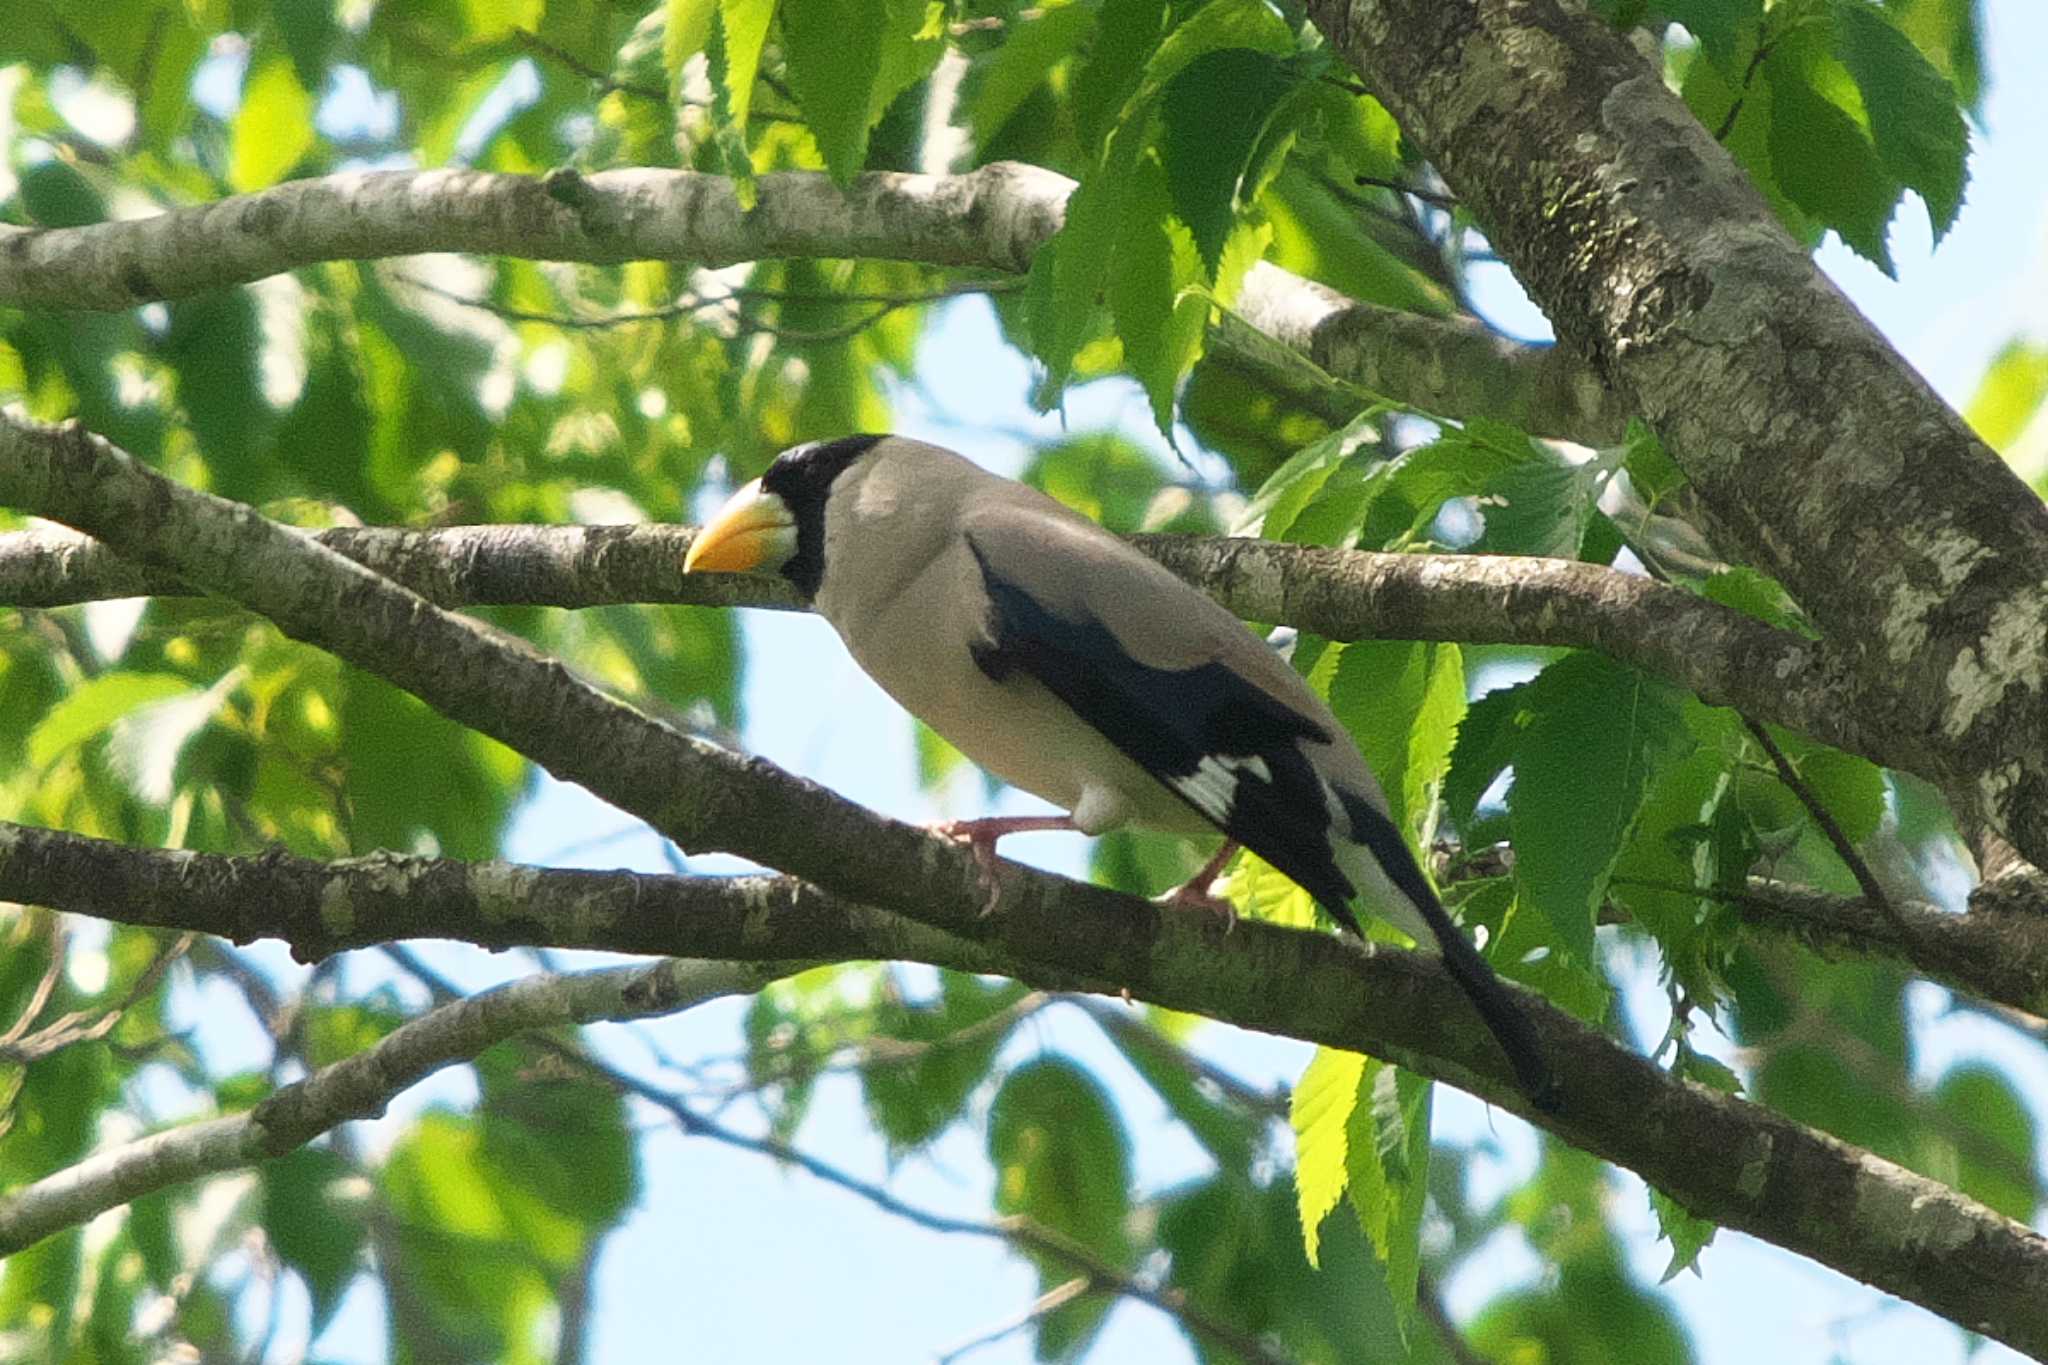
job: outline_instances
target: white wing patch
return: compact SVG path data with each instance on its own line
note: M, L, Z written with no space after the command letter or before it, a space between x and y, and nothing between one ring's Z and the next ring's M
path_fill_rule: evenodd
M1206 817L1220 826L1228 824L1235 802L1237 788L1242 775L1250 775L1265 783L1272 783L1271 769L1263 758L1256 756L1205 755L1199 762L1195 772L1170 779L1170 785Z

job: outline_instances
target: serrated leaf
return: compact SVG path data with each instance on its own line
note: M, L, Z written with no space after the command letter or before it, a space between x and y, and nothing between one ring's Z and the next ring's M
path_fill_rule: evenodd
M1953 225L1963 200L1970 137L1952 86L1882 10L1862 0L1835 0L1834 52L1854 77L1866 108L1876 153L1891 176L1919 194L1927 206L1934 241L1938 244Z
M1548 918L1562 946L1581 963L1592 961L1594 918L1625 837L1635 821L1650 779L1669 753L1688 741L1675 695L1669 689L1599 655L1579 651L1549 666L1530 687L1530 721L1514 754L1514 778L1508 797L1518 882L1532 904Z
M1549 452L1514 465L1491 480L1480 503L1486 525L1478 547L1486 552L1576 558L1596 511L1598 494L1605 473L1597 461L1572 464Z
M722 85L728 107L726 121L736 136L744 138L754 85L758 75L761 56L777 6L777 0L720 0L717 41L723 50Z
M665 0L666 6L662 40L663 65L673 91L687 62L707 46L713 21L718 12L719 0Z
M1847 245L1891 276L1896 274L1888 250L1888 227L1901 188L1885 167L1862 127L1839 106L1821 95L1810 82L1809 65L1786 52L1776 52L1763 63L1763 75L1772 97L1769 151L1773 181L1791 202L1824 226L1833 229Z
M1172 438L1175 395L1180 378L1198 357L1209 312L1208 299L1195 291L1204 277L1186 226L1172 218L1165 172L1157 159L1149 155L1140 160L1129 184L1124 229L1116 245L1116 266L1108 280L1108 300L1124 350L1126 367L1144 384L1158 429Z
M1748 566L1739 565L1715 571L1701 586L1702 595L1715 602L1784 629L1799 629L1799 618L1789 595L1776 581Z
M61 755L104 732L118 720L145 705L197 692L190 680L174 674L110 670L77 686L46 713L27 739L27 753L30 766L41 769Z
M1429 1080L1370 1057L1359 1082L1358 1102L1350 1112L1346 1133L1347 1196L1381 1266L1402 1328L1405 1334L1414 1313L1420 1262L1420 1234L1427 1190L1433 1086Z
M281 54L261 63L246 79L241 104L230 124L228 183L237 192L246 193L275 184L311 150L318 138L313 122L315 103L312 95L301 85L289 57Z
M1105 0L1099 10L1094 38L1072 81L1070 103L1083 147L1093 150L1108 133L1111 122L1139 83L1146 60L1158 46L1166 13L1165 0Z
M1442 788L1447 813L1461 831L1472 823L1479 801L1511 762L1528 720L1531 701L1530 682L1492 690L1467 706L1455 738Z
M970 82L965 85L964 112L978 148L985 148L998 136L1030 95L1044 84L1053 68L1073 54L1094 31L1097 16L1088 5L1072 4L1048 9L1010 24L1001 45L975 63Z
M1672 1257L1659 1282L1667 1283L1685 1270L1697 1268L1698 1255L1713 1239L1718 1225L1693 1214L1653 1184L1647 1187L1651 1206L1658 1220L1660 1235L1672 1245Z
M1653 508L1686 485L1686 476L1665 450L1655 433L1637 419L1631 418L1624 441L1623 463L1638 494Z
M1306 506L1343 462L1353 457L1362 445L1378 441L1381 412L1369 409L1338 430L1301 449L1270 476L1249 501L1230 534L1251 535L1282 540Z
M923 25L923 0L781 0L779 8L789 78L830 172L843 185L863 167L870 130L879 117L880 79L895 55L892 48L910 42Z
M1289 1117L1296 1139L1295 1183L1305 1252L1311 1266L1319 1266L1322 1223L1342 1199L1349 1180L1349 1125L1369 1059L1361 1054L1320 1046L1293 1089Z
M1386 794L1392 823L1412 842L1421 838L1428 823L1433 794L1448 765L1457 727L1466 710L1462 653L1455 644L1374 640L1344 644L1329 690L1329 703L1366 758Z
M1243 198L1239 193L1254 151L1296 80L1281 59L1252 49L1230 48L1205 53L1189 63L1164 88L1160 109L1162 129L1159 148L1174 211L1189 228L1208 274L1213 278Z

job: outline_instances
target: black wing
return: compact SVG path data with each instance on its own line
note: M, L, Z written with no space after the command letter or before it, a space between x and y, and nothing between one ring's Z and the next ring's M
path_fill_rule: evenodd
M1220 661L1183 668L1161 668L1134 659L1099 619L1061 616L995 567L969 536L991 604L986 638L973 645L973 658L984 673L998 682L1018 672L1034 678L1122 752L1225 833L1302 885L1326 910L1356 932L1359 926L1351 905L1357 890L1340 869L1332 851L1328 791L1300 747L1300 741L1330 742L1326 726L1277 700Z

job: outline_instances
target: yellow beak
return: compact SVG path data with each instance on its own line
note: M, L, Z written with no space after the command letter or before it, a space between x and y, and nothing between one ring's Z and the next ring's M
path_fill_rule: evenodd
M692 541L684 562L684 572L741 572L776 569L796 552L796 523L785 503L773 493L764 491L758 478L739 489Z

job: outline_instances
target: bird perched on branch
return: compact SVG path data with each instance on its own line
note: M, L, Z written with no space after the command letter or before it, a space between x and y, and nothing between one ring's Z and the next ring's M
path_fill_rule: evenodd
M1070 828L1094 835L1128 824L1186 834L1219 831L1297 881L1341 926L1362 937L1361 907L1436 950L1504 1050L1523 1089L1539 1107L1555 1106L1555 1090L1528 1017L1444 909L1390 818L1377 780L1333 713L1288 664L1225 609L1089 520L1025 485L990 474L952 451L903 437L864 435L792 447L731 499L689 547L685 571L777 571L834 626L857 661L897 701L988 771L1071 812L1069 816L1000 818L949 825L988 864L995 838L1024 829Z

